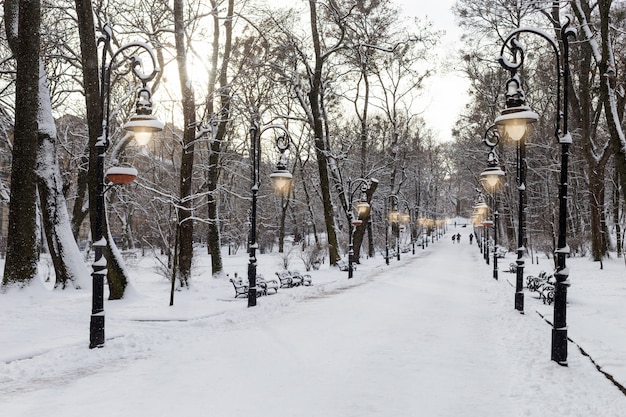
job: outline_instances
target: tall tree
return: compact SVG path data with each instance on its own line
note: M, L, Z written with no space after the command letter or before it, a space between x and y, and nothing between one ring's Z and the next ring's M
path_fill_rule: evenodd
M213 122L213 139L209 144L209 151L207 173L207 206L209 223L208 224L207 242L211 257L213 275L219 274L223 270L221 251L221 244L219 228L219 213L218 209L219 201L217 197L220 172L220 158L227 134L227 129L231 116L231 90L228 72L232 50L232 25L234 10L234 0L229 0L227 12L224 22L225 31L223 48L220 48L220 20L217 0L210 0L213 12L213 36L211 62L211 71L209 76L206 112ZM219 57L221 53L222 59L221 65L219 65Z
M329 169L329 165L333 163L330 153L327 126L325 126L325 117L324 100L325 94L323 69L330 56L337 51L343 40L343 36L339 37L335 44L326 50L322 48L324 44L318 26L320 22L318 15L316 0L309 0L309 13L314 54L314 62L309 74L310 88L308 94L310 121L313 133L320 180L320 187L322 195L323 210L328 243L330 265L336 265L340 258L338 249L339 245L335 224L334 213L330 190L331 190L331 181ZM338 19L341 18L332 1L329 5L331 15Z
M178 207L178 237L179 241L178 262L179 279L182 286L188 286L191 275L193 252L192 180L194 164L194 155L196 132L195 93L189 75L187 64L187 51L185 37L185 22L184 18L185 4L184 0L174 0L174 29L176 56L182 100L183 116L183 132L182 151L180 171L180 191Z
M601 75L600 90L600 97L603 103L605 118L613 147L615 164L619 172L619 177L622 193L626 196L626 137L622 125L626 100L623 93L623 86L618 82L617 75L619 70L624 70L624 65L619 69L616 57L616 51L612 31L611 8L614 3L610 0L602 0L597 2L600 20L601 56L597 56L597 49L595 57L601 59L597 63ZM590 35L588 25L584 25L585 35ZM590 42L593 48L596 43Z
M5 27L10 46L17 62L16 94L15 103L16 114L12 162L8 236L6 260L2 285L7 286L27 286L37 273L38 249L37 207L36 172L38 135L36 127L38 122L38 106L33 104L33 97L38 97L39 87L39 66L41 6L39 0L26 1L8 0L4 2L5 12Z
M593 174L587 175L588 185L591 243L591 254L594 260L599 261L608 253L608 243L604 220L605 190L605 173L612 154L609 138L599 132L603 103L597 100L598 72L593 56L593 52L589 42L581 42L573 52L574 57L570 59L575 77L570 78L570 85L565 87L569 89L570 115L572 130L579 133L582 151L587 165L587 172ZM551 16L556 37L560 36L561 26L558 4L553 4ZM581 2L586 18L590 18L591 10L588 5Z

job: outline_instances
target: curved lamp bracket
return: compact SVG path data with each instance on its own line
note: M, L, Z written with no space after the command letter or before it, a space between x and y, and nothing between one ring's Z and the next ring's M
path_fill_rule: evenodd
M484 144L492 149L498 145L500 141L500 136L496 125L494 124L493 124L487 128L484 135L482 140Z
M562 142L561 136L569 137L567 126L567 105L567 85L562 93L562 78L565 77L565 84L567 84L569 74L568 60L569 52L569 42L577 37L577 33L576 29L571 27L572 17L565 14L565 21L560 30L560 40L563 45L563 52L565 67L561 67L561 55L558 43L548 34L540 29L524 27L516 29L509 34L502 46L498 61L503 68L511 72L513 79L518 69L524 64L525 50L523 45L519 40L519 36L523 33L528 33L536 35L546 40L551 47L555 55L557 75L557 91L556 106L558 110L556 117L556 126L555 136L559 142ZM508 48L513 58L512 61L505 57L505 49ZM564 97L564 106L561 112L561 93ZM562 120L564 120L563 130L561 128Z

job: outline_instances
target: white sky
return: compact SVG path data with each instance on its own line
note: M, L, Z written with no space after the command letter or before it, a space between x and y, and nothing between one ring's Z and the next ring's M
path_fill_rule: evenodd
M450 139L450 132L456 121L459 114L467 103L467 91L469 87L469 82L458 69L449 64L455 62L454 55L458 46L461 33L457 26L451 9L457 0L437 0L433 1L417 0L395 0L410 15L422 18L425 16L432 21L435 30L445 30L446 34L442 40L438 51L439 59L448 58L447 65L437 64L438 73L429 80L424 95L424 101L420 104L425 108L423 116L431 129L438 134L440 140L446 141Z
M433 24L435 30L442 30L446 32L435 52L438 58L431 64L437 72L426 81L427 82L414 111L421 114L428 126L440 141L447 141L451 139L450 132L467 101L467 91L470 84L460 71L455 72L454 63L459 61L453 57L459 44L460 32L455 23L451 9L457 0L393 0L405 10L408 16L427 17ZM265 0L272 5L287 4L297 2L303 2L307 0ZM202 74L206 72L206 67L200 66L194 73ZM178 90L177 80L170 88ZM170 77L174 81L177 77Z

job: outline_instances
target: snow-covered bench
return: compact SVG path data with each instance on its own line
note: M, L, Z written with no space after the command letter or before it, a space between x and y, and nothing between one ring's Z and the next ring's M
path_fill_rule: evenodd
M544 304L550 305L554 300L554 278L552 275L548 275L545 271L541 271L538 276L534 276L530 275L527 278L527 285L526 285L529 290L537 293Z
M296 286L303 285L303 278L300 276L293 276L288 270L284 270L275 273L280 281L280 288L290 288Z
M261 275L257 275L256 282L260 295L269 295L269 290L273 290L275 295L277 293L280 285L278 281L274 279L270 279L268 280L264 279Z
M507 252L507 251L505 248L499 247L496 250L496 256L499 258L503 258L506 256Z
M312 278L310 274L302 274L298 271L289 271L289 273L292 277L294 279L300 282L299 286L300 285L308 286L312 285Z
M343 260L339 260L337 263L338 268L342 271L348 271L349 268L348 263L347 261ZM353 261L352 266L353 271L357 269L356 266L356 265Z
M230 281L232 284L234 288L235 292L235 298L239 297L240 296L248 296L248 285L243 283L244 282L240 279L235 279L231 278Z

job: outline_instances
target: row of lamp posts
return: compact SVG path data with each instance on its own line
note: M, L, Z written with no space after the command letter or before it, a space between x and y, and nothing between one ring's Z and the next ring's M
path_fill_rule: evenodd
M408 225L410 228L410 234L412 249L412 254L415 254L415 238L413 228L415 219L411 214L410 206L407 200L401 198L396 194L390 194L385 199L385 203L384 210L386 215L385 224L385 260L387 265L389 265L390 254L389 253L389 227L390 225L395 238L396 248L395 247L397 261L401 261L400 234L401 224ZM400 202L404 203L406 211L400 211ZM416 214L416 209L414 209L414 213Z
M502 67L511 73L506 85L506 101L505 108L495 120L494 125L497 130L496 134L488 136L493 130L493 126L488 129L483 140L490 148L487 168L480 176L494 193L499 180L504 173L499 166L495 149L500 137L517 143L517 179L519 199L515 297L514 306L520 313L524 311L523 275L524 271L526 195L526 141L530 125L538 121L539 116L526 105L524 92L517 72L524 64L525 50L519 39L521 34L526 33L541 37L549 43L555 56L557 80L556 115L555 140L561 147L561 157L559 181L559 221L556 255L554 313L551 343L551 359L561 365L567 366L567 323L566 319L567 289L570 284L566 259L570 251L567 241L567 204L569 149L573 139L568 129L568 90L570 81L569 58L569 41L576 38L576 31L570 27L571 19L568 15L560 31L559 43L542 31L531 28L520 28L511 32L505 40L500 53L499 61ZM495 194L494 196L494 244L497 244L497 221L498 215ZM494 249L494 278L497 278L497 255ZM514 60L505 59L504 52L507 46Z
M94 145L96 177L96 203L94 225L93 247L95 252L93 266L92 312L90 322L90 348L102 347L105 343L104 287L107 265L104 253L107 242L104 236L105 194L109 187L105 185L105 178L111 185L130 184L137 176L137 170L131 167L113 167L104 172L104 159L110 143L109 139L111 118L110 110L111 80L112 71L119 65L118 60L126 59L131 61L130 65L133 73L142 83L136 98L136 114L124 125L124 129L133 133L137 144L146 145L153 134L163 130L164 125L152 115L151 91L147 85L160 71L154 51L150 46L142 42L132 42L122 46L116 52L111 52L112 28L106 23L97 42L103 44L100 72L100 108L102 133ZM278 195L286 196L290 190L292 174L286 168L285 152L290 144L289 133L285 127L278 125L259 126L257 120L253 120L250 130L251 142L252 178L252 196L249 262L248 270L249 290L248 306L256 306L256 250L258 246L256 239L257 196L259 189L259 173L261 145L261 135L268 130L275 130L279 132L275 141L276 146L280 153L280 158L275 170L270 176ZM126 52L144 51L150 59L152 70L148 73L142 72L143 64L137 53L131 54Z
M109 187L105 186L105 177L111 185L130 184L137 176L137 170L131 167L113 167L104 172L104 159L110 143L109 139L111 117L110 112L111 74L117 64L116 60L121 58L131 60L132 73L143 83L136 97L136 114L124 125L124 129L133 133L136 142L142 146L148 143L153 134L163 130L164 124L152 116L152 103L151 90L147 85L160 71L154 51L150 46L142 42L132 42L122 46L116 51L111 53L112 28L106 23L97 42L103 44L100 74L100 106L102 133L94 145L96 176L96 202L93 243L94 250L92 304L92 310L90 322L90 348L103 347L105 342L104 286L107 266L104 251L107 243L104 237L105 193ZM250 223L250 241L248 271L248 307L256 306L257 293L256 283L257 217L257 198L260 184L259 177L261 154L261 137L264 132L275 129L278 133L274 143L281 154L275 170L270 176L277 193L283 197L287 197L291 186L292 175L286 168L285 151L289 148L290 138L288 130L282 125L259 126L258 120L254 119L250 128L252 175ZM354 181L348 180L350 220L348 274L352 279L354 258L353 235L355 228L361 225L364 219L369 215L370 207L365 198L365 193L369 185L367 180L360 178ZM411 220L411 213L400 213L399 208L400 197L392 193L385 200L385 207L390 201L391 211L384 210L388 215L386 219L386 263L389 264L388 226L387 221L391 221L396 237L396 257L400 261L400 223L410 224ZM137 54L125 55L129 50L142 50L150 57L152 70L148 73L142 72L143 64ZM361 197L356 206L357 216L353 216L352 209L354 193L361 190ZM351 188L355 184L361 186L353 192ZM415 254L413 232L411 238Z
M103 347L105 342L104 286L107 266L103 251L107 245L104 235L105 193L109 187L105 185L105 178L111 185L130 184L137 176L137 170L131 167L113 167L104 172L104 159L110 143L109 139L111 118L110 110L111 80L112 71L116 68L118 58L131 60L132 73L143 83L136 97L136 114L124 125L124 129L133 133L136 143L142 146L148 143L153 134L163 130L164 124L152 115L152 100L151 90L147 85L160 71L154 51L150 46L142 42L132 42L122 46L115 52L111 52L112 28L106 23L97 42L103 44L100 73L100 108L102 133L94 145L96 176L96 207L95 211L93 244L95 255L93 266L92 312L90 322L90 348ZM292 176L286 166L285 151L289 148L290 138L288 130L283 125L269 125L261 127L256 117L251 124L250 130L252 175L250 223L250 238L248 272L248 307L255 307L257 295L256 278L257 263L256 252L258 248L257 237L257 199L260 185L261 137L265 131L276 130L275 146L281 154L275 170L270 176L276 192L284 198L288 196L291 185ZM354 231L369 214L370 208L365 195L369 185L369 180L359 178L353 181L348 179L350 218L348 277L353 278L353 264L354 260L353 235ZM410 223L412 217L407 213L399 213L399 196L392 194L386 198L385 205L391 200L392 208L387 217L392 223L396 236L396 247L397 259L400 260L400 223ZM125 54L132 50L141 50L149 56L152 70L148 73L142 72L143 63L136 54ZM361 197L356 205L357 217L352 214L354 193L361 191ZM388 240L386 236L386 262L389 263L388 249ZM415 253L414 237L412 233L413 253ZM352 185L360 186L352 192Z
M499 162L495 148L499 142L499 135L493 124L486 132L483 141L490 149L488 155L487 168L481 174L481 180L486 188L490 191L492 200L493 226L493 241L494 245L493 252L493 278L498 281L498 223L499 215L497 205L497 197L496 192L501 183L505 173L499 166ZM486 259L488 259L489 252L487 250L487 255Z
M353 181L350 177L347 183L349 231L348 266L348 278L353 278L354 249L353 238L356 228L362 225L365 219L369 216L371 207L367 201L367 197L366 193L370 186L372 180L367 180L363 178L358 178ZM395 236L396 252L396 257L399 262L401 254L400 241L400 229L402 224L411 226L412 218L408 202L395 194L390 194L385 199L384 211L386 215L385 222L385 260L387 265L389 265L389 227L391 222L391 229ZM399 211L399 204L401 201L405 204L407 211L403 212ZM415 245L413 233L411 229L411 239L413 255L415 253ZM357 192L360 192L360 198L356 204L354 204L354 197ZM356 207L356 218L353 211Z
M347 185L348 206L349 234L348 263L348 278L353 278L353 273L354 253L353 238L356 228L362 225L369 215L371 207L367 201L367 197L366 193L370 186L372 180L367 180L363 178L358 178L354 180L348 178ZM385 198L384 211L386 215L385 220L385 260L387 265L389 265L390 256L389 233L390 226L395 238L395 247L397 261L401 260L400 235L401 224L408 225L411 229L411 235L412 253L415 254L415 237L413 231L413 219L409 203L395 194L390 194ZM357 192L360 192L360 198L356 204L354 202L354 197ZM406 210L401 212L399 208L401 202L404 203ZM356 208L356 218L353 212ZM425 218L424 221L421 225L426 225Z

